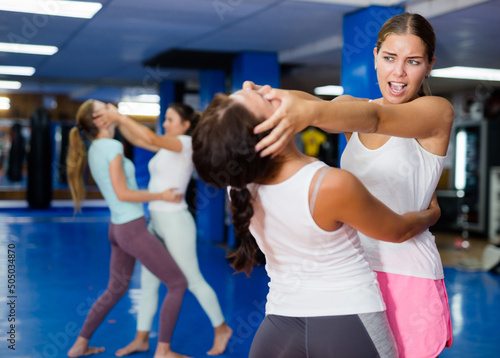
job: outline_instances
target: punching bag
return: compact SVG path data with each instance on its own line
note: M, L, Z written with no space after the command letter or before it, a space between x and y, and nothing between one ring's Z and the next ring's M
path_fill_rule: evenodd
M23 164L25 157L25 141L22 135L22 128L19 123L15 123L12 127L11 132L11 147L9 153L7 177L10 181L16 182L22 180L22 170Z
M28 183L27 197L30 208L34 208L41 209L49 207L52 197L52 155L50 115L45 109L39 109L34 111L31 117L31 132L30 149L28 157Z

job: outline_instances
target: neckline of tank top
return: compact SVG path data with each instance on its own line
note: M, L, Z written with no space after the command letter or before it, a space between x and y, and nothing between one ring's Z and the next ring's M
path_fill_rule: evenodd
M304 170L310 166L317 165L318 165L318 170L322 167L327 165L325 163L319 160L317 160L313 162L305 165L292 175L286 179L278 183L272 184L255 184L259 186L270 187L274 187L285 184L286 183L290 181Z

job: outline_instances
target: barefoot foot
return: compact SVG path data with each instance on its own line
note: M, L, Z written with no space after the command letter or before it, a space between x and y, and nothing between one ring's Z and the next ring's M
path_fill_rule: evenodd
M214 336L214 340L213 347L206 354L212 356L221 354L225 351L230 338L233 332L231 328L224 322L224 323L214 329L215 333Z
M170 343L168 343L158 342L157 348L155 354L154 353L154 358L191 358L189 357L172 351L170 347Z
M120 349L116 351L115 355L119 357L129 355L133 353L140 352L144 352L149 350L149 341L144 341L135 339L125 347Z
M89 347L88 344L89 340L82 337L78 337L74 344L71 348L67 353L68 357L72 358L84 356L88 356L93 354L97 354L103 352L104 352L105 348L103 347Z

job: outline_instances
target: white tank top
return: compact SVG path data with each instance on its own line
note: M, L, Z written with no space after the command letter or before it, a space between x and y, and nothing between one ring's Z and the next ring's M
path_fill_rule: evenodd
M361 142L357 133L353 133L341 157L341 167L356 175L373 195L394 211L400 214L427 209L442 172L445 157L433 154L424 149L416 139L392 137L381 147L373 150L366 148ZM398 244L372 239L360 233L361 241L373 270L385 272L432 279L440 279L444 277L441 259L435 243L435 238L427 229L424 233L403 243Z
M148 163L148 167L150 175L150 180L148 186L148 191L154 193L163 191L169 188L178 188L177 192L185 194L194 168L192 161L192 146L191 137L187 135L181 135L177 137L182 142L182 148L181 152L176 152L163 149L159 150ZM158 200L149 202L148 206L149 210L162 211L174 211L186 209L188 206L184 198L181 203L176 203Z
M374 272L370 268L364 256L357 232L352 228L345 224L333 232L324 231L315 223L309 209L309 190L312 179L316 172L326 165L318 161L305 166L290 178L278 184L270 185L249 185L254 201L254 215L251 220L250 230L266 258L266 270L270 279L266 307L266 314L275 314L284 316L303 317L342 315L384 311L385 307Z

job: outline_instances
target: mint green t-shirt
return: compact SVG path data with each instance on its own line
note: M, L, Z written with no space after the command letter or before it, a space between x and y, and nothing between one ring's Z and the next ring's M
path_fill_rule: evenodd
M135 178L135 167L131 160L125 157L122 143L114 139L102 138L93 141L88 150L88 161L91 173L101 192L111 212L111 222L114 224L123 224L144 216L144 211L142 203L136 203L121 201L117 198L111 182L109 164L118 155L122 156L123 169L126 177L127 187L133 190L137 190L137 186Z

